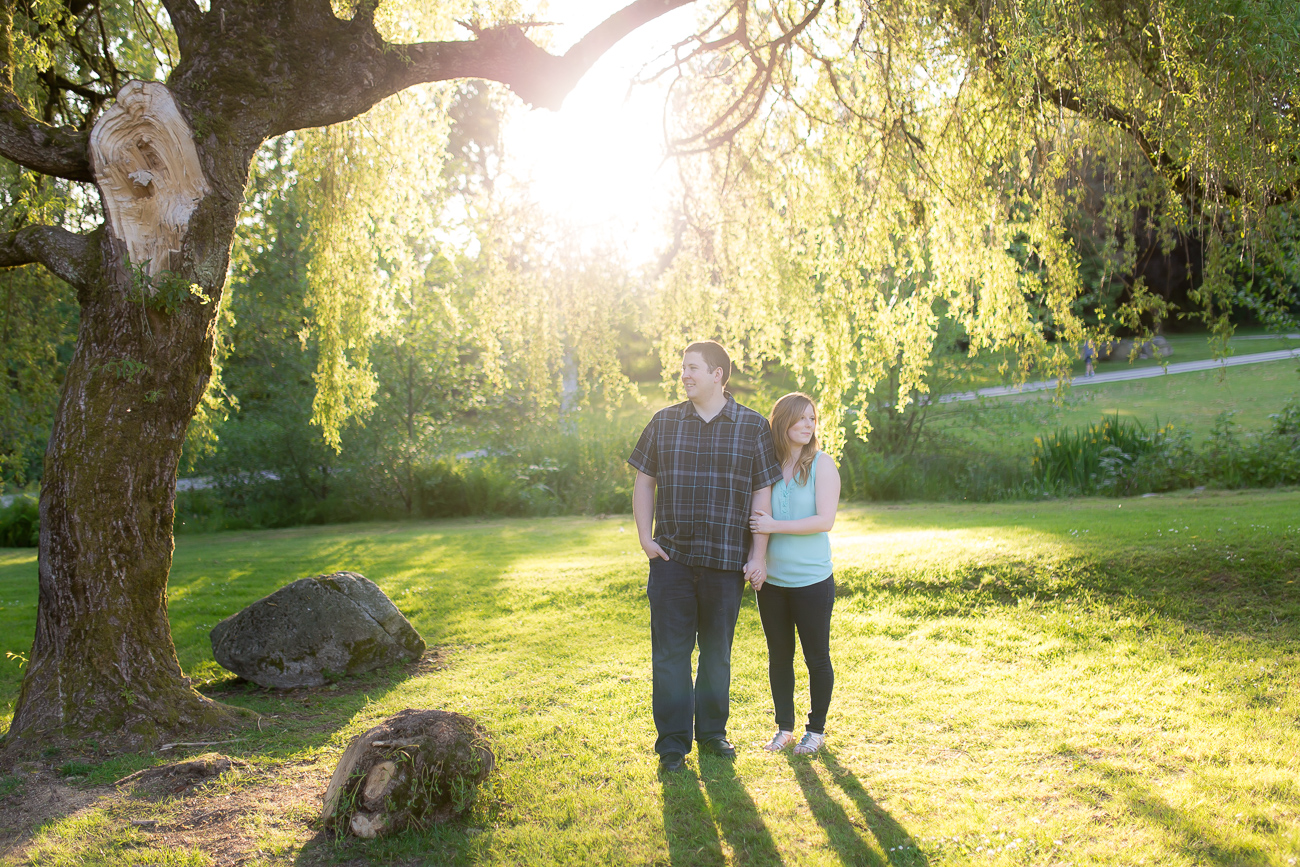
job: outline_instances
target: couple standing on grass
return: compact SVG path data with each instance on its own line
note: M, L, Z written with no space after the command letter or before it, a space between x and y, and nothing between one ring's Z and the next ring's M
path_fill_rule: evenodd
M778 730L765 749L778 752L794 743L794 658L796 630L809 671L811 711L796 753L809 754L821 749L834 676L829 654L829 627L835 593L828 534L834 522L840 489L838 470L830 457L817 449L815 405L808 396L797 392L782 397L773 408L770 422L737 402L725 389L732 368L728 354L717 342L693 342L683 353L681 378L689 400L658 412L643 432L628 462L637 470L632 505L641 546L649 558L648 594L651 612L654 719L658 735L655 747L662 771L679 770L694 741L702 752L730 759L736 751L727 738L732 643L745 581L754 586L769 652L769 675ZM692 684L692 655L699 637L698 676Z

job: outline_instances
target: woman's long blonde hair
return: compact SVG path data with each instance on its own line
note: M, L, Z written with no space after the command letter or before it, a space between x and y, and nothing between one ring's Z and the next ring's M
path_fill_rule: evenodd
M814 417L818 416L816 405L810 396L801 392L793 392L783 396L773 406L770 417L770 424L778 459L783 467L789 460L793 451L793 444L788 437L788 431L810 406L813 410ZM814 429L814 434L808 443L803 446L795 467L794 478L795 483L801 485L806 484L814 460L818 451L818 440Z

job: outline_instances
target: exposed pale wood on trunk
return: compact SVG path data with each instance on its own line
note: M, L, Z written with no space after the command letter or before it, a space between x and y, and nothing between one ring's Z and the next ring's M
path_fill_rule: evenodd
M171 255L179 252L197 203L209 192L189 126L167 87L157 82L132 81L123 87L114 106L100 117L90 137L91 163L108 215L113 233L125 242L131 264L139 266L147 264L150 277L171 269Z

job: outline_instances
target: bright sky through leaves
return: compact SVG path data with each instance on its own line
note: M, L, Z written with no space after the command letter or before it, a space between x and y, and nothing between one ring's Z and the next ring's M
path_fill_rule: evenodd
M638 87L629 92L629 83L643 66L691 31L692 13L688 7L660 17L623 40L586 74L558 112L528 110L517 102L504 133L504 144L512 173L531 183L532 194L545 209L594 238L610 232L615 240L626 242L630 262L651 260L662 241L662 210L676 181L672 164L663 164L663 90L656 85ZM557 23L535 34L540 38L549 38L550 49L560 54L618 7L602 0L555 0L536 13L536 20Z

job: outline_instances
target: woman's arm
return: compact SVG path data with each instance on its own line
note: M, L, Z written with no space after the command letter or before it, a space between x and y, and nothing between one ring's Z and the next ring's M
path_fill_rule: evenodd
M823 452L817 455L817 479L815 493L816 515L801 519L784 521L774 520L768 512L756 509L750 520L751 531L758 533L780 533L796 535L804 535L830 531L834 526L841 487L841 482L837 467L831 458Z

